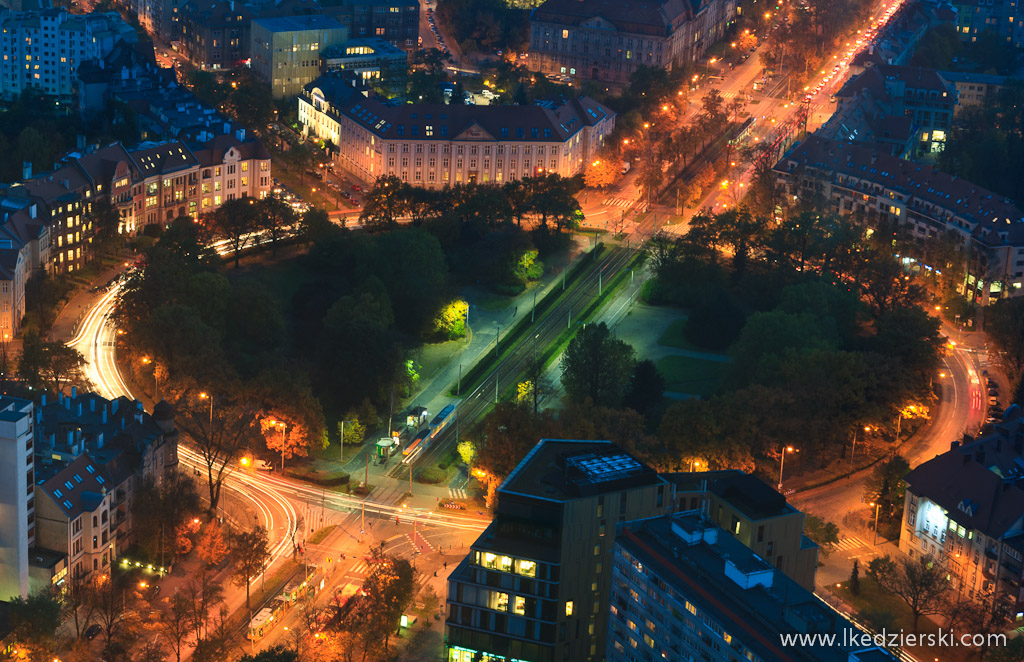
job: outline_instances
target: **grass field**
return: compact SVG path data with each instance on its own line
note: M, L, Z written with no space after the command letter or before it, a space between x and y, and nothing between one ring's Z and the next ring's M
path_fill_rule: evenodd
M659 344L664 346L687 350L702 351L702 348L696 346L686 339L685 334L687 323L687 319L683 318L673 321L665 330L658 340Z
M712 395L716 390L725 371L730 364L691 357L677 356L667 356L657 361L657 368L666 380L666 390L704 396Z

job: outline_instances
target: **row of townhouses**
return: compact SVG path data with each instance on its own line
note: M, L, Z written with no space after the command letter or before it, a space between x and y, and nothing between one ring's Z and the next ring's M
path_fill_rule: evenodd
M39 403L12 397L0 397L0 459L4 478L0 483L0 598L7 600L52 587L60 593L70 578L106 571L132 542L132 504L135 491L144 480L158 485L176 469L178 435L171 406L162 400L151 415L145 413L140 402L121 398L109 401L94 394L77 394L73 389L70 397L60 394L54 401L41 394Z
M816 196L837 213L854 215L870 224L879 221L896 222L905 225L919 244L951 232L959 238L964 252L971 256L964 282L959 286L962 293L984 305L995 299L1022 295L1024 284L1024 214L1008 199L963 179L940 171L931 166L897 158L879 146L826 139L816 133L790 149L774 167L778 189L789 196Z
M491 106L387 103L376 99L372 93L359 90L341 76L327 75L307 85L299 99L299 120L306 135L330 143L340 165L368 182L382 175L394 175L415 185L434 189L465 182L496 183L548 173L570 176L580 173L601 147L614 127L615 113L591 98L547 100L526 106Z
M191 148L181 140L145 145L130 151L119 143L72 153L52 172L34 176L26 163L23 181L0 187L0 334L11 337L18 333L25 310L25 282L35 273L70 274L86 265L94 232L92 210L95 203L106 200L119 211L119 232L133 235L147 225L163 225L180 216L194 217L218 209L224 202L241 197L264 198L272 187L269 153L257 139L246 140L241 130L235 135L219 135L205 144Z

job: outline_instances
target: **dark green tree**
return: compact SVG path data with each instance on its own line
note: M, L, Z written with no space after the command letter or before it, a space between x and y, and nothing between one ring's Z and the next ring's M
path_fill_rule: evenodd
M849 589L852 595L857 596L860 594L859 562L856 558L855 558L852 568L849 580Z
M587 397L596 405L618 406L629 385L635 364L634 351L630 345L614 337L604 322L597 324L588 324L578 331L567 347L562 363L562 381L569 399L582 403Z
M250 609L250 592L251 580L265 570L270 558L269 542L266 529L258 525L253 530L232 534L230 541L230 550L233 567L232 579L236 586L240 587L244 586L246 590L246 609Z

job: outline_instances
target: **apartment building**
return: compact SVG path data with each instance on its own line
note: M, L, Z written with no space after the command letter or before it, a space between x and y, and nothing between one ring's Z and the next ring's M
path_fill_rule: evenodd
M0 599L7 602L13 597L27 597L30 591L29 582L29 550L36 542L35 520L36 512L35 501L33 407L32 402L26 400L4 396L0 398L0 465L6 469L6 479L0 483Z
M332 18L322 15L298 16L256 19L252 22L251 35L252 72L261 80L271 85L272 94L278 99L298 95L304 87L320 75L320 62L324 50L343 45L348 37L348 28Z
M757 477L738 470L662 474L663 478L674 484L676 511L697 510L703 512L708 519L805 589L813 592L819 546L804 535L804 514L789 504L784 496Z
M37 546L64 556L70 576L82 576L109 568L120 552L129 547L132 541L132 502L135 489L144 479L159 483L176 470L178 434L170 405L162 400L151 415L145 413L140 402L122 398L109 401L94 394L77 394L73 389L71 397L60 394L48 403L45 395L36 409L37 480L40 495ZM60 581L55 575L50 581Z
M1019 296L1024 286L1024 215L1007 199L962 179L939 171L930 166L896 158L870 145L833 141L813 135L790 149L774 167L778 188L790 196L813 196L828 203L834 212L853 215L870 225L882 220L904 224L919 244L951 231L959 237L963 250L969 253L967 274L959 289L966 297L985 305L998 298Z
M551 75L566 75L576 79L590 79L614 83L626 83L639 66L652 66L670 69L697 61L713 43L721 39L727 26L736 14L735 0L713 0L697 3L673 0L547 0L531 12L529 32L529 69Z
M115 12L73 15L61 8L46 9L26 12L12 12L0 7L0 98L9 99L17 98L27 89L36 88L63 101L71 101L75 91L77 68L84 63L105 58L119 42L134 44L138 41L135 31Z
M231 0L189 0L182 9L180 45L183 55L198 68L205 70L222 70L231 69L248 60L251 42L250 29L254 14L245 4Z
M982 74L967 72L939 71L939 75L945 80L953 84L957 91L957 105L954 111L954 116L960 113L963 109L982 105L989 99L997 99L1008 77L992 74Z
M851 642L854 635L868 638L853 623L742 544L698 510L620 524L613 553L607 662L633 662L639 660L703 660L707 662L733 662L740 660L783 662L893 662L897 659L884 650L864 641ZM819 640L796 646L782 646L782 635L834 635L836 643L828 645Z
M534 662L581 662L601 660L604 656L613 547L617 523L661 515L671 509L671 487L656 472L607 441L541 440L498 488L495 519L473 544L470 552L448 578L448 612L445 625L447 662L474 662L481 659L519 659Z
M336 4L325 6L324 11L346 27L350 36L354 38L380 38L392 45L411 53L419 48L419 36L420 4L418 0L341 0Z
M383 175L394 175L411 184L429 188L438 188L463 182L497 183L550 172L569 177L579 173L603 145L614 126L615 113L590 98L538 102L529 106L489 106L426 104L389 104L365 95L337 76L326 76L307 86L299 100L299 119L305 134L331 143L341 167L370 183Z
M957 31L963 41L974 43L982 32L993 31L1008 43L1019 48L1024 46L1024 17L1020 13L1017 0L957 0L951 4L956 9L955 22Z
M962 597L990 601L995 598L1009 600L1018 616L1024 608L1024 425L1019 406L1013 405L991 432L975 440L966 436L962 442L953 442L950 450L918 466L906 478L907 486L899 547L910 556L931 556L948 567L954 587Z
M184 6L188 0L122 0L133 14L135 14L140 24L150 33L158 36L167 41L178 41L180 34L181 20Z
M836 94L837 110L823 129L824 136L869 143L873 140L893 146L891 153L900 158L925 159L942 150L950 130L958 95L957 86L944 79L936 70L885 64L870 59L864 62L864 70L848 80ZM859 113L863 121L857 121L854 113Z

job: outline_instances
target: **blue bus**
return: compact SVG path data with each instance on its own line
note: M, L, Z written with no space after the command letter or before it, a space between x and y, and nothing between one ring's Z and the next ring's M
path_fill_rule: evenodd
M422 429L402 451L403 459L403 464L407 464L411 462L416 455L429 444L429 436L430 432L429 428Z

